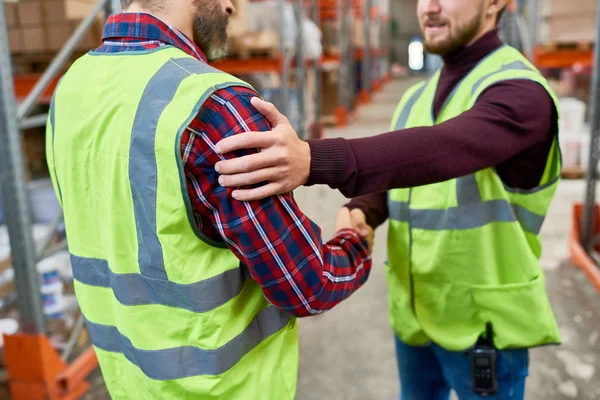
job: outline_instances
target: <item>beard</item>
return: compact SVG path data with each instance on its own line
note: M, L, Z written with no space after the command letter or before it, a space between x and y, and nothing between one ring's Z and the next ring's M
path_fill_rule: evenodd
M194 41L202 51L209 61L212 61L226 56L228 52L227 33L227 27L229 19L229 15L223 12L217 1L211 0L195 0L198 11L194 24Z
M428 40L425 36L424 27L422 30L424 40L423 44L426 51L432 54L443 56L448 55L472 41L481 29L482 22L483 8L481 8L471 19L458 25L454 31L450 28L449 21L442 21L435 18L431 18L427 21L436 22L446 22L449 29L447 36L444 39L436 37L432 40Z

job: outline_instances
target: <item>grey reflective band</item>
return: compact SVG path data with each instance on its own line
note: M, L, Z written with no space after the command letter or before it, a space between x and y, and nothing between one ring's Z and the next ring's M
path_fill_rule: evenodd
M471 90L471 95L474 95L485 80L494 75L498 73L504 72L510 70L525 70L534 71L522 61L515 61L508 64L503 65L501 68L479 79L473 86Z
M410 214L411 210L408 202L400 202L392 200L388 194L388 214L390 219L401 222L410 222Z
M388 209L390 218L397 221L410 223L412 229L418 229L439 231L446 230L461 230L478 228L494 222L518 222L525 231L538 235L544 220L544 216L536 214L519 205L511 204L505 200L494 200L443 209L411 209L407 203L388 200Z
M131 341L119 331L116 327L98 324L86 320L88 329L94 346L105 351L122 354L132 363L137 366L149 377L156 380L173 380L202 375L219 375L230 369L243 357L264 340L286 326L290 319L288 314L274 307L270 306L257 314L245 330L221 348L213 350L207 350L191 346L178 347L159 350L144 350L134 347Z
M132 129L129 158L129 172L138 242L138 258L141 273L149 278L167 280L163 257L162 247L158 238L156 216L157 182L157 165L155 151L156 132L158 121L163 111L173 99L178 88L183 80L193 74L200 74L217 71L201 61L189 58L182 58L169 60L159 69L146 86L136 113Z
M242 268L237 268L199 282L188 284L180 284L175 282L152 279L139 274L116 274L112 272L106 260L80 257L71 254L74 279L83 284L111 289L119 302L124 305L131 306L155 304L184 309L194 312L206 312L216 308L228 302L240 293L244 285L245 277Z
M430 81L427 81L419 88L412 94L404 106L398 119L395 126L395 130L404 129L406 125L412 109L414 105L421 95L427 86Z
M58 181L58 177L56 172L55 141L54 143L55 137L55 110L56 94L62 78L59 81L57 86L54 91L51 101L50 105L49 116L51 127L52 150L53 158L53 169L56 185L58 190L58 194L60 199L61 205L63 204L62 192Z
M466 176L460 177L456 179L456 187L457 203L459 206L474 203L481 203L481 198L475 174L471 174Z

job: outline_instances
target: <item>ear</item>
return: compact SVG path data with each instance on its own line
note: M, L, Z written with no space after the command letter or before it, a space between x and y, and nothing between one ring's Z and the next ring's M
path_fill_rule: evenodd
M510 0L490 0L486 11L486 16L489 17L495 17L501 10L505 8L509 1Z

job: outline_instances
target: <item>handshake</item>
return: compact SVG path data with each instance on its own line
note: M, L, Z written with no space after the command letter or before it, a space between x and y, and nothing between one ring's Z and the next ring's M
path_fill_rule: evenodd
M349 210L348 208L344 207L338 211L336 218L336 227L335 231L337 232L343 229L351 229L355 230L364 238L365 238L368 244L369 254L372 253L375 235L373 228L366 223L366 217L362 210L358 209Z

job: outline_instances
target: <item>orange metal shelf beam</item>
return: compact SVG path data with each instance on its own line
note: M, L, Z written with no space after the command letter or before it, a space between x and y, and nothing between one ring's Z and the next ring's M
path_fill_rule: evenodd
M282 62L281 58L252 58L245 60L232 59L228 60L223 60L211 63L212 66L229 74L240 75L262 72L281 72L282 68ZM39 74L27 74L25 75L19 75L14 77L15 95L18 101L22 101L31 91L41 75ZM61 77L61 74L52 80L41 97L38 103L47 105L51 102L52 95ZM294 67L295 63L293 61L291 67ZM337 61L334 58L329 61ZM311 61L307 61L308 66Z
M25 75L19 75L14 77L14 81L15 95L18 102L23 101L31 91L38 80L42 74L27 74ZM42 95L38 102L40 104L49 104L51 100L54 91L61 77L60 75L52 80Z
M364 57L364 49L360 48L361 49L356 49L354 54L355 60L362 60ZM371 57L377 57L383 54L384 54L384 52L378 49L371 49Z
M571 67L576 64L579 64L585 67L591 67L593 63L593 50L591 49L586 50L580 49L564 49L548 50L541 47L536 47L534 50L533 62L537 67L544 68L564 68Z
M242 75L260 72L282 72L282 58L250 58L246 60L235 59L223 60L210 63L210 65L224 72L234 75ZM295 68L296 64L295 60L292 60L290 64L290 68ZM306 66L310 68L312 61L310 60L306 60Z
M580 222L583 216L583 203L577 202L572 205L571 224L569 235L569 247L570 259L573 264L584 272L590 282L600 294L600 271L593 260L587 253L581 243L581 235ZM597 217L600 216L600 205L596 204L594 209L595 217L595 221L594 234L600 233L600 219Z
M211 66L227 73L235 75L238 74L247 74L259 72L279 72L282 68L282 60L279 58L251 58L246 60L240 60L234 59L217 61L211 63Z

